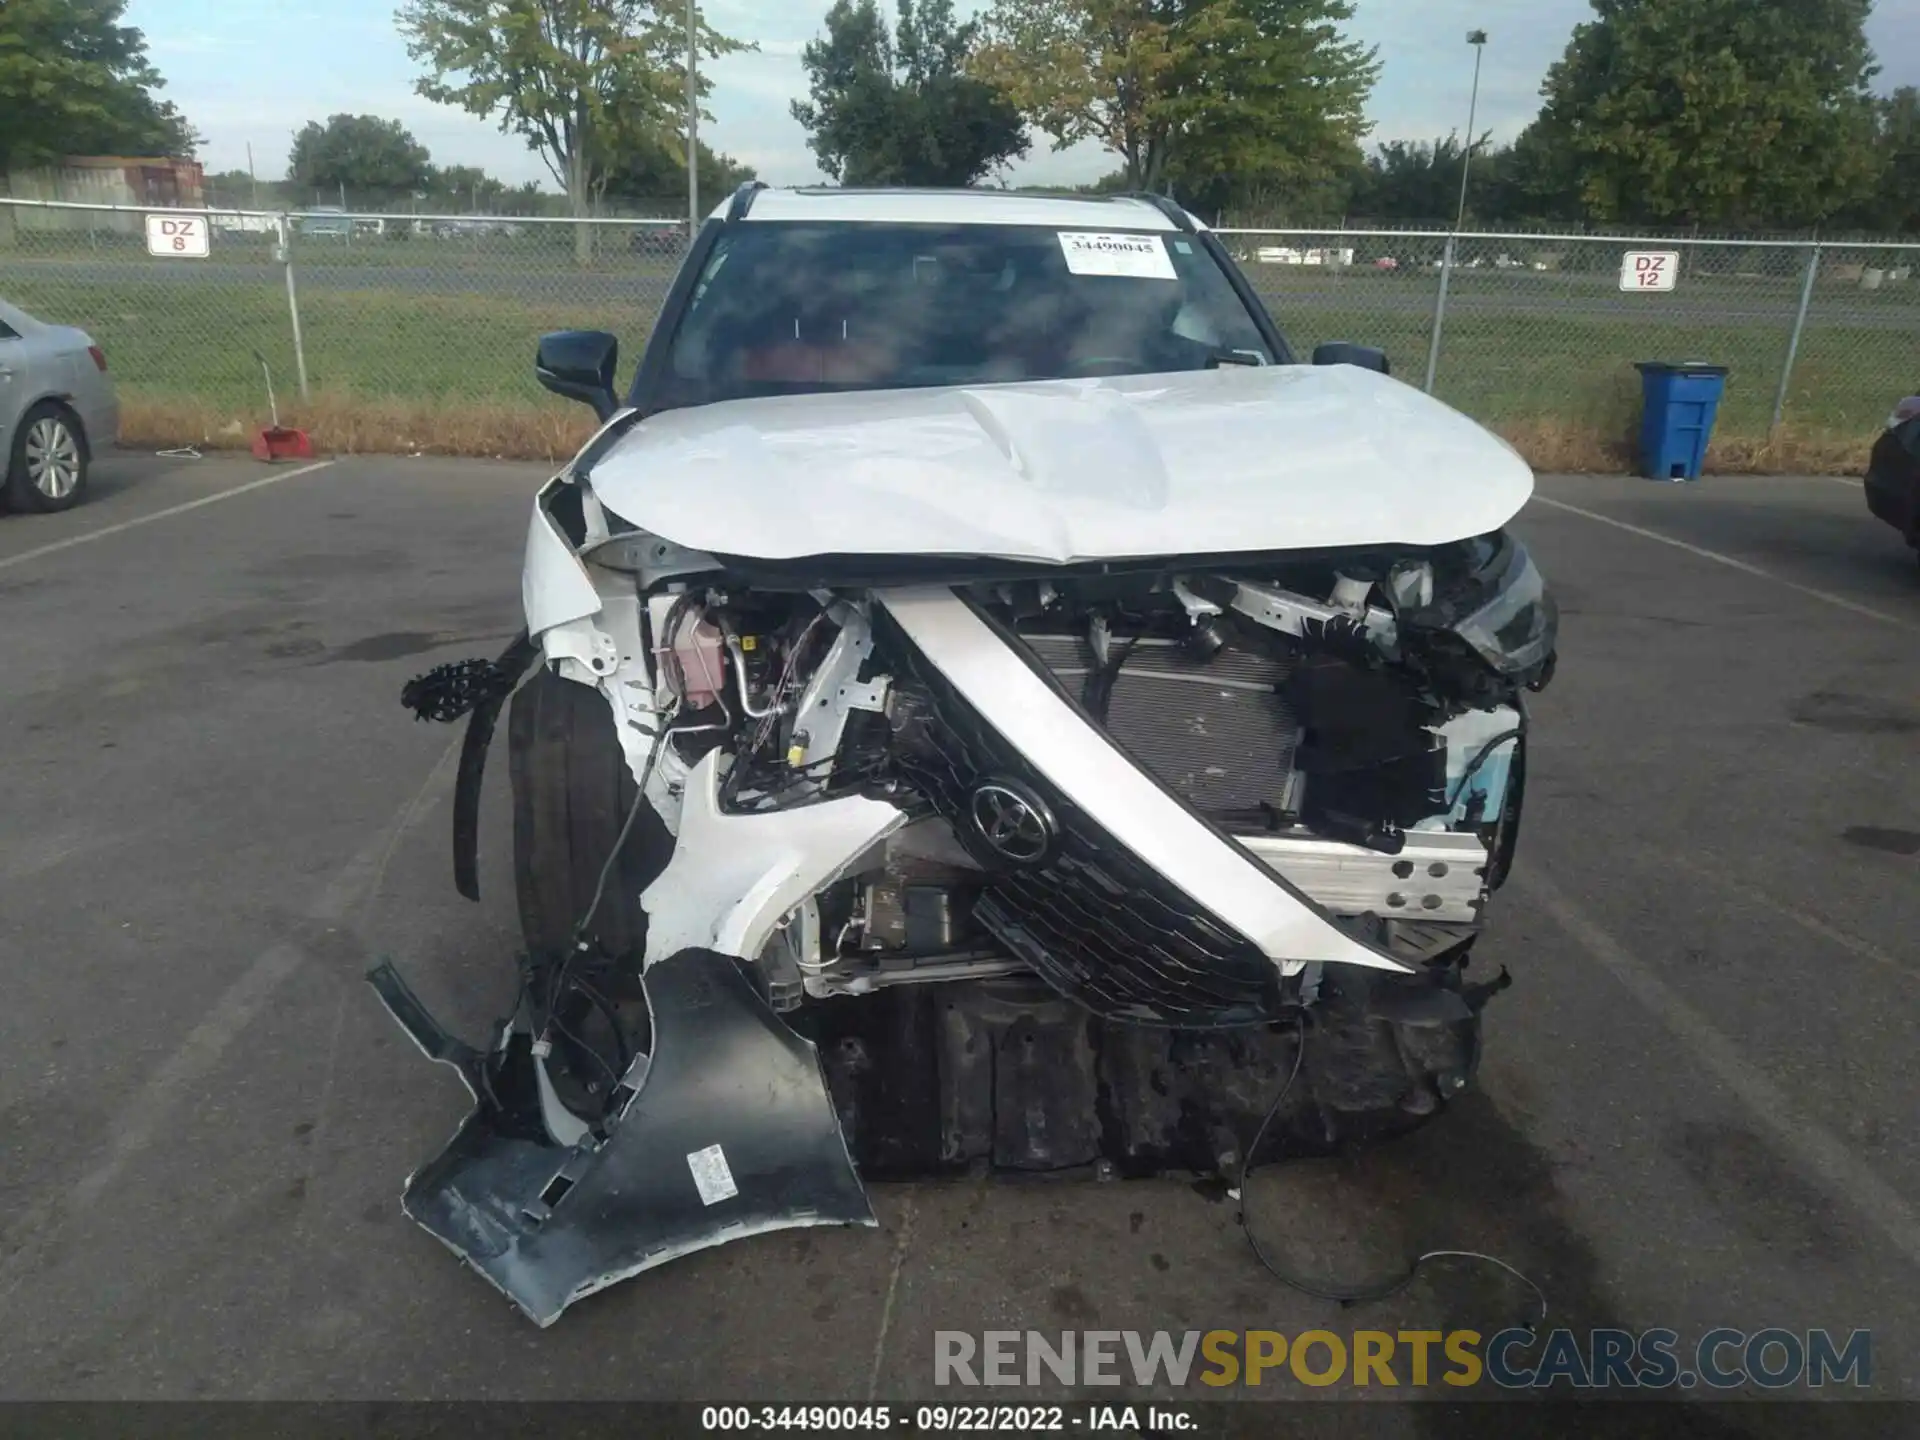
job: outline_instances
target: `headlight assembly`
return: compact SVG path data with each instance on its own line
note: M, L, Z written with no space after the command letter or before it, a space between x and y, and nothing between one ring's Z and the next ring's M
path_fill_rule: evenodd
M1425 634L1441 651L1468 652L1501 678L1520 684L1537 685L1549 674L1557 641L1558 611L1555 600L1525 547L1511 536L1501 533L1465 542L1438 567L1434 602L1401 616L1403 634Z
M1496 671L1507 676L1522 676L1540 667L1552 656L1557 638L1558 609L1556 603L1524 545L1510 540L1488 598L1454 626L1455 632Z

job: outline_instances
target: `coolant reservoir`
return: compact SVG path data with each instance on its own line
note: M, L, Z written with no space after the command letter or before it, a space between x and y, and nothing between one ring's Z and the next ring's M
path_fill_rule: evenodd
M713 705L724 692L724 636L720 628L702 615L698 618L689 617L679 625L671 647L677 674L685 685L684 704L695 710Z

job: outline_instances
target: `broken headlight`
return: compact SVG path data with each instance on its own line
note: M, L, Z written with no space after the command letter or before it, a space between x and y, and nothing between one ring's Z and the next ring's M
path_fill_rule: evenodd
M1541 686L1550 675L1557 641L1558 607L1525 546L1503 532L1467 541L1437 563L1434 602L1402 616L1403 633L1423 633L1442 652L1470 654L1503 680L1520 685Z
M1484 602L1453 626L1455 632L1498 673L1517 678L1540 669L1553 654L1557 638L1558 607L1526 548L1516 540L1507 539L1503 553L1496 558Z

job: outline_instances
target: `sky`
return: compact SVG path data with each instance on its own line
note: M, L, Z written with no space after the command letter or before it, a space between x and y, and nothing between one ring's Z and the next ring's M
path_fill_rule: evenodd
M168 82L166 93L207 138L200 157L209 171L247 168L249 143L259 179L282 177L293 130L339 111L400 119L441 165L474 164L513 184L533 179L555 188L539 157L494 124L420 98L412 88L418 71L393 23L394 0L130 0L126 20L146 32L152 60ZM1545 71L1564 50L1572 28L1591 13L1587 0L1360 0L1348 33L1378 50L1383 70L1369 107L1374 140L1427 139L1465 128L1474 61L1465 37L1471 27L1488 30L1476 128L1510 140L1536 112ZM822 179L788 106L806 87L799 52L820 31L831 0L701 0L703 16L726 34L757 42L760 50L714 63L704 139L778 185ZM1868 32L1883 67L1875 88L1920 84L1920 0L1879 0ZM1113 159L1091 145L1055 153L1046 137L1037 137L1031 155L1008 171L1015 183L1056 184L1087 182L1115 168ZM984 8L985 0L958 0L962 15Z

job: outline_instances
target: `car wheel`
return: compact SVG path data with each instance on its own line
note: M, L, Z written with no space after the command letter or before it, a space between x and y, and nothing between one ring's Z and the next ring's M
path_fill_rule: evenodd
M523 936L532 956L559 956L572 948L574 930L590 906L603 869L633 805L637 789L618 742L608 702L598 691L543 669L518 690L512 702L508 731L516 891ZM644 948L646 919L638 896L664 868L674 849L674 837L650 805L643 807L628 835L594 917L590 932L608 952L618 956L638 955Z
M10 507L17 511L47 513L65 510L79 503L86 491L90 459L84 434L73 414L54 402L43 402L29 409L22 419L10 456L6 492Z

